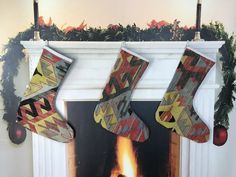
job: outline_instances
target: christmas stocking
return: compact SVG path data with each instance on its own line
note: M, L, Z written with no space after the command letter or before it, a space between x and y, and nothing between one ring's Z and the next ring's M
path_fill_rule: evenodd
M142 57L126 49L122 48L120 52L116 62L109 79L103 91L102 96L99 103L96 107L94 113L94 117L96 122L101 124L103 128L115 134L130 138L130 139L135 141L142 142L148 138L149 134L148 128L145 125L139 118L132 110L130 106L130 100L131 94L137 83L140 79L148 65L148 61L147 61Z
M57 113L54 105L55 99L57 92L59 86L66 74L72 62L72 60L58 53L47 47L44 47L43 51L36 69L33 75L29 85L24 93L24 95L19 105L17 118L18 122L31 131L60 142L68 142L72 140L74 135L73 131L69 124Z
M167 128L171 129L180 135L200 143L208 141L209 136L209 130L205 123L201 120L195 111L193 107L193 99L196 92L198 88L208 72L214 64L214 62L193 50L189 48L187 48L184 53L178 66L174 76L165 94L163 99L156 112L156 119L159 123Z

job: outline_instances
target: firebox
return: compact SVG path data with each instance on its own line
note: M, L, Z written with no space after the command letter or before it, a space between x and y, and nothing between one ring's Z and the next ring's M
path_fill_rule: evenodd
M69 156L71 157L70 161L75 163L71 163L70 171L71 177L118 177L122 176L129 177L178 177L179 161L179 137L160 125L155 120L155 112L159 104L159 101L135 101L130 104L138 116L141 117L150 130L150 137L146 142L142 143L133 142L127 138L115 135L101 128L100 124L96 124L93 118L93 112L95 107L98 102L92 101L87 102L83 101L81 102L67 102L67 109L68 119L74 127L76 131L76 135L75 142L69 145L70 147Z

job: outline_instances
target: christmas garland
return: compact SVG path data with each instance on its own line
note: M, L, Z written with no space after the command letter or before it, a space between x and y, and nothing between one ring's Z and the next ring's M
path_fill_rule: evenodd
M110 25L106 28L93 28L91 27L87 28L87 25L83 23L77 27L68 27L63 30L59 29L51 20L46 24L41 16L39 20L40 27L39 29L42 40L53 41L183 41L192 40L194 37L195 27L179 27L179 21L176 20L171 24L164 21L157 22L154 20L149 23L147 29L142 29L133 24L125 27L120 24L118 25ZM201 36L204 40L208 41L223 40L225 43L220 50L221 55L223 79L224 83L215 106L215 118L214 125L222 125L227 128L229 127L229 119L228 114L232 109L235 98L233 94L235 91L235 81L236 77L234 71L236 63L235 53L236 49L236 45L233 36L229 36L225 31L223 26L221 23L215 22L208 25L203 25L201 31ZM15 91L13 79L17 74L20 61L24 58L23 47L20 43L20 41L25 41L30 40L33 36L34 29L33 26L23 32L18 33L16 37L9 40L8 44L5 47L5 54L1 57L4 62L3 68L2 81L3 90L1 92L4 101L5 109L5 114L3 118L10 123L15 121L15 111L17 108L20 98L15 95Z

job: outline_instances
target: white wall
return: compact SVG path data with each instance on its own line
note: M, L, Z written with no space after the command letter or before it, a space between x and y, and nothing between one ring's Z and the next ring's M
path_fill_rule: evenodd
M0 177L32 177L33 175L32 158L32 147L31 132L27 131L27 137L24 143L20 145L16 145L11 142L8 137L7 127L7 123L2 118L2 117L4 113L3 101L0 95ZM28 63L24 62L22 62L20 66L19 73L18 77L15 78L16 92L18 96L23 90L28 80L29 75L28 74ZM2 68L3 62L0 62L0 77L2 73ZM0 91L2 88L0 84L0 86Z

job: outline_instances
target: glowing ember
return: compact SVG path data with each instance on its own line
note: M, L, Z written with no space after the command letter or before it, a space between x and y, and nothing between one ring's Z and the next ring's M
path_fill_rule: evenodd
M132 141L126 138L120 137L118 137L117 140L116 150L117 166L112 170L111 177L118 177L119 175L122 176L122 175L126 177L138 177L138 170L137 161L134 150L133 149Z

